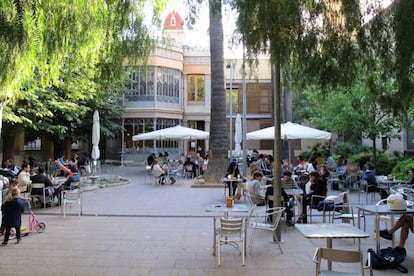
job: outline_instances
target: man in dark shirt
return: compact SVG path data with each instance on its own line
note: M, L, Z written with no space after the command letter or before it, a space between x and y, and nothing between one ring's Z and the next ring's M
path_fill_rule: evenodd
M10 180L17 177L15 173L9 169L7 168L7 164L6 162L2 162L2 168L0 170L0 175L2 175L6 177Z
M32 181L32 183L41 183L45 184L45 185L46 205L48 207L50 207L52 202L53 202L53 196L54 192L52 183L48 177L44 172L44 168L41 166L39 166L37 174L30 177ZM42 189L37 188L33 188L31 192L32 195L43 195L43 193ZM41 204L43 204L42 200L44 199L40 196L39 198L41 202Z

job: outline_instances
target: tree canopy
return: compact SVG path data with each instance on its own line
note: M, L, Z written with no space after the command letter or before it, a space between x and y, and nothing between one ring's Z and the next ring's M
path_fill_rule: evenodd
M51 1L2 0L0 4L0 65L2 69L0 73L0 100L2 104L5 123L24 126L35 131L52 133L61 139L74 127L81 129L80 124L89 121L84 119L95 108L106 110L115 101L125 80L126 73L123 67L127 62L133 63L145 60L154 46L154 41L149 30L144 23L144 0L132 1L86 1L82 0L70 1L61 0ZM166 1L153 1L154 17L158 16ZM112 107L109 116L120 113L119 108ZM83 138L81 135L72 135L73 139Z

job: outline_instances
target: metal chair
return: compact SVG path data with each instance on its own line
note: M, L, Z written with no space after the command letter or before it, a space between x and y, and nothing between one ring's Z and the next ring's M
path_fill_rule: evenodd
M82 214L82 191L78 189L79 190L63 190L61 193L61 215L62 213L65 219L66 215L66 206L78 205L79 206L78 213L79 218Z
M355 251L343 250L328 248L317 248L313 257L313 261L316 265L315 275L360 275L365 276L365 270L368 269L369 271L369 275L373 275L371 264L370 255L369 253L368 256L367 265L364 265L363 257L363 253L360 251ZM330 264L331 262L348 263L359 263L359 268L358 266L357 272L349 272L326 270L321 270L321 263L323 259L327 260Z
M262 230L271 231L273 235L273 239L277 244L282 254L284 253L281 247L280 242L275 232L275 231L279 225L281 218L282 214L286 208L282 207L267 208L264 217L262 212L256 212L256 208L253 207L250 212L247 227L252 230L252 235L249 246L250 248L250 254L251 252L256 230Z
M188 164L184 166L184 176L185 178L189 177L194 178L193 166L192 164Z
M334 199L329 197L318 195L312 195L310 199L310 202L308 210L309 210L309 215L310 221L308 222L312 223L312 219L313 211L314 210L320 211L318 209L318 203L321 201L325 200L330 201L334 201ZM325 205L324 203L323 208L320 212L322 212L323 219L323 223L325 223L326 219L326 214L328 211L328 220L330 220L330 218L331 212L334 210L327 210L326 207L326 203Z
M157 180L160 185L161 185L161 184L164 179L166 175L162 172L157 170L152 170L152 175L154 179L155 184L157 184Z
M236 245L239 241L242 245L242 249L241 253L242 257L242 265L245 266L246 246L246 222L244 218L240 218L222 217L220 220L220 227L217 231L217 265L221 267L221 246L224 244Z
M355 219L358 219L363 218L364 227L364 231L366 231L366 219L364 214L361 214L358 218L358 211L356 214L354 211L354 207L359 205L359 203L341 203L343 204L335 205L334 212L334 213L332 217L332 223L334 223L334 220L341 220L342 223L348 223L352 221L353 226L356 226Z
M46 197L45 184L43 183L32 183L32 188L30 197L34 203L36 201L33 199L39 199L40 202L40 197L44 198L43 199L43 206L46 210ZM33 194L33 189L37 189L42 190L42 194Z

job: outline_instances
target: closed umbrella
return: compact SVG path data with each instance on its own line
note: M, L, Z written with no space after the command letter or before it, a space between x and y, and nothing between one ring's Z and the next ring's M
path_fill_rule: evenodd
M239 157L241 155L241 151L242 133L242 122L240 114L237 114L235 124L235 135L234 139L235 143L235 152L237 157Z
M92 139L92 151L91 156L93 160L96 160L100 158L99 142L100 140L100 130L99 113L96 109L93 116Z

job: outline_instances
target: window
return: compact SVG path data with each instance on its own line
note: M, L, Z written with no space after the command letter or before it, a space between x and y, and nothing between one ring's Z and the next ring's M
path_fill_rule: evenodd
M138 67L129 75L129 79L126 83L126 88L125 95L127 100L132 101L153 101L154 97L153 98L154 92L154 80L155 68L150 66L145 68L143 67Z
M37 138L33 140L25 138L24 150L41 150L41 139L37 137Z
M171 19L170 24L171 26L175 26L176 24L176 20L175 16L172 16Z
M157 97L157 101L175 103L179 103L180 91L180 87L182 87L182 77L181 71L178 70L160 67L149 66L147 67L138 67L129 75L129 79L126 84L125 98L130 101L154 101L155 90Z
M388 148L388 141L387 137L381 137L382 150L386 151Z
M205 76L203 75L188 75L187 80L188 100L189 101L197 101L195 102L204 101L205 99Z

